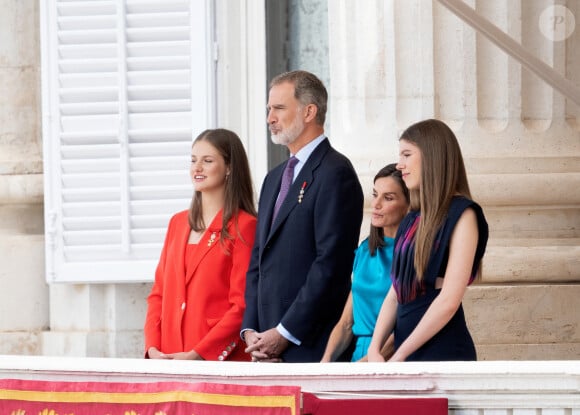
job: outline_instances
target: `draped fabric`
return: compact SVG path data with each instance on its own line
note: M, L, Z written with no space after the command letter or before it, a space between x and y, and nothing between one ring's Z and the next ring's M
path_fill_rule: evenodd
M488 226L481 208L477 203L464 197L458 196L452 199L448 212L435 237L430 258L421 283L418 282L414 265L415 239L421 216L420 211L411 211L403 220L400 225L396 236L391 277L392 281L399 303L404 304L414 300L434 288L436 277L444 277L449 253L449 245L453 231L460 217L467 208L473 209L476 213L478 225L478 242L469 283L473 282L476 276L480 262L484 254L488 238Z
M382 397L370 396L366 398L342 396L334 394L328 399L301 390L299 386L262 386L207 383L163 382L140 383L104 382L72 382L37 380L1 379L0 384L0 413L11 415L181 415L324 415L369 414L380 413L384 415L448 415L448 398L412 397Z
M81 382L40 381L4 379L0 381L0 413L11 415L70 415L179 415L184 414L207 415L298 415L300 410L300 388L292 386L257 386L208 383L157 382L147 383Z
M303 404L302 415L337 415L356 414L365 415L370 414L393 415L448 415L448 398L417 398L413 397L361 398L350 399L332 394L328 398L318 397L311 393L304 392L302 395Z

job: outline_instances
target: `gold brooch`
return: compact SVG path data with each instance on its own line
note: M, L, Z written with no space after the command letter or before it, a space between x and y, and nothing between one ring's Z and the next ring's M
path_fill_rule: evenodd
M216 232L212 232L211 236L210 234L210 240L209 238L207 246L208 246L208 247L212 245L215 242L216 238Z

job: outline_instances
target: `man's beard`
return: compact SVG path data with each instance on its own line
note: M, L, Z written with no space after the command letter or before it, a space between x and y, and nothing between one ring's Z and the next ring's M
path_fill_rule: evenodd
M304 125L297 116L292 124L285 130L281 131L277 134L272 134L271 139L274 144L278 144L287 146L295 141L302 132L304 128Z

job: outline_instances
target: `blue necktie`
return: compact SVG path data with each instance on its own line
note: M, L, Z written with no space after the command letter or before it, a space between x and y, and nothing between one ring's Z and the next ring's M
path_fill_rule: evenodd
M283 202L286 197L293 180L294 172L294 167L299 161L296 157L292 156L288 161L283 174L278 198L276 202L272 218L272 222L274 221Z

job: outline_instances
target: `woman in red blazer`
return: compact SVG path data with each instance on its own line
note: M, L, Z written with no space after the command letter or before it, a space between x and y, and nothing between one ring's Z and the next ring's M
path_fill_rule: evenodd
M155 281L148 299L148 307L145 325L145 352L147 358L206 360L250 360L239 340L239 333L245 308L244 297L246 275L254 239L256 224L253 190L248 160L243 146L238 136L228 129L205 130L195 139L192 147L190 173L195 190L190 209L174 215L170 221L160 259L155 275Z

